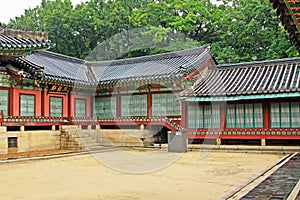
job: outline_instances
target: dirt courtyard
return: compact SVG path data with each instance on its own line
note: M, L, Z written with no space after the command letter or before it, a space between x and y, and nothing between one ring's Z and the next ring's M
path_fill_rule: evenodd
M283 155L264 154L212 152L207 153L195 152L190 152L182 154L177 154L158 151L117 151L111 152L82 155L46 160L16 163L0 164L0 199L29 199L33 200L52 199L117 199L121 200L142 199L195 199L200 200L219 199L229 192L246 182L257 174L278 161ZM138 161L130 159L132 155L137 156Z

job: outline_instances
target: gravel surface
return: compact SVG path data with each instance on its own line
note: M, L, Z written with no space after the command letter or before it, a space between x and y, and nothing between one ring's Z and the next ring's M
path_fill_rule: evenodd
M239 153L211 152L207 154L196 152L189 152L181 155L174 161L168 165L160 169L150 173L135 174L129 173L124 173L110 167L100 161L96 161L97 154L90 154L46 160L27 162L9 163L0 165L0 199L10 200L11 199L29 199L33 200L68 199L117 199L121 200L130 199L195 199L200 200L219 199L244 183L268 167L276 163L283 155L265 154ZM170 157L170 153L159 151L126 151L127 154L132 154L142 156L149 156L153 157L157 155L161 158L166 157ZM108 157L116 155L121 155L120 151L100 153ZM117 163L122 165L126 164L126 159L120 158ZM144 162L136 162L136 165L148 165ZM128 165L133 164L131 160L127 160Z

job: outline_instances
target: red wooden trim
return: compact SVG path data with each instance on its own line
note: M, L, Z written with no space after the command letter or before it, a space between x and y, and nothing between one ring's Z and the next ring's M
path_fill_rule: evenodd
M35 105L34 109L35 116L41 116L41 103L42 105L41 98L41 91L35 90L27 90L14 88L13 91L13 102L14 106L12 116L20 116L20 95L33 95L35 98Z
M147 97L147 101L148 113L148 117L151 118L152 116L152 93L150 92L148 92Z
M8 116L14 116L13 109L14 111L14 104L15 106L14 101L14 88L9 88L9 92L8 90L9 93L8 102L9 100L8 105Z
M74 106L75 102L74 104L75 98L74 100L74 95L70 92L68 96L68 116L69 118L73 118L75 115L74 108L75 110L75 104Z
M90 100L89 96L74 95L74 101L73 99L74 104L73 106L74 112L74 116L76 116L76 110L75 108L76 104L76 100L85 100L85 115L86 113L85 117L90 117L91 115L91 111L90 113L91 109Z
M160 121L155 122L151 122L139 121L124 122L120 121L116 122L115 121L112 121L108 122L99 122L99 125L134 125L138 126L143 125L155 125L164 126L171 130L177 130L175 129L171 126L168 124L164 122L158 122Z
M116 98L116 116L117 118L121 117L121 108L122 110L121 105L122 105L121 102L121 96L123 95L117 95Z
M41 116L46 116L45 113L46 115L45 111L48 109L46 108L51 106L47 104L46 101L46 91L43 90L41 93Z
M62 99L62 117L68 117L68 96L67 94L49 93L47 95L46 93L45 105L47 105L47 106L45 110L45 116L50 116L50 99L51 97L60 98Z
M266 129L270 129L270 103L268 102L264 102L263 105L263 115L264 119L263 120L264 124L264 128Z
M226 127L226 105L228 104L224 103L221 103L220 106L220 127L221 129L225 129Z
M228 128L224 129L216 128L203 128L191 129L187 129L187 131L197 132L201 132L201 131L205 132L210 131L208 132L218 131L218 132L222 131L239 132L237 131L244 132L250 131L255 132L262 131L266 132L271 131L269 132L273 131L276 132L289 131L293 132L292 131L300 132L300 127L298 128L272 128L268 129L262 128Z
M182 105L181 103L182 109L182 113L181 118L182 116L181 125L183 128L187 128L188 117L187 112L187 103L183 101L182 100Z
M197 75L206 68L210 66L211 65L212 65L211 61L209 60L207 61L199 68L198 69L187 76L186 79L190 79L189 80L196 76Z
M196 135L188 134L186 137L189 139L218 139L216 138L225 139L249 139L247 140L256 139L270 139L287 140L300 140L300 135L223 135L225 134L217 135L208 135L200 134Z

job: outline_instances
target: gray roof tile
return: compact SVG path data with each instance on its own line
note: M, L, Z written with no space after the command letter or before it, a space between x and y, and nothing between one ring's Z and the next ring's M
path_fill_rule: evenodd
M175 77L180 77L184 75L180 69L183 66L186 70L188 74L199 68L201 63L211 58L211 54L209 49L205 47L200 47L198 48L174 52L136 58L97 62L89 62L82 60L47 51L40 52L27 56L25 61L23 58L18 58L20 63L22 59L23 66L31 65L35 67L43 69L44 77L57 80L64 80L64 79L88 83L116 83L122 81L149 80L154 80Z
M196 96L200 97L223 96L248 95L253 94L280 93L286 93L300 90L299 86L300 82L300 58L295 58L291 59L284 59L278 60L247 63L242 63L226 65L220 65L215 68L210 69L202 74L193 87L182 92L181 96Z

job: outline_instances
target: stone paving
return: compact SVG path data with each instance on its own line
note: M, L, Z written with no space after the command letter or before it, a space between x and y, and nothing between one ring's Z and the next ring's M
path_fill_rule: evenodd
M299 153L294 156L266 179L262 182L256 187L243 197L240 199L245 200L280 200L287 199L289 195L292 191L298 182L300 178L300 155ZM299 192L296 199L300 200L300 195Z

